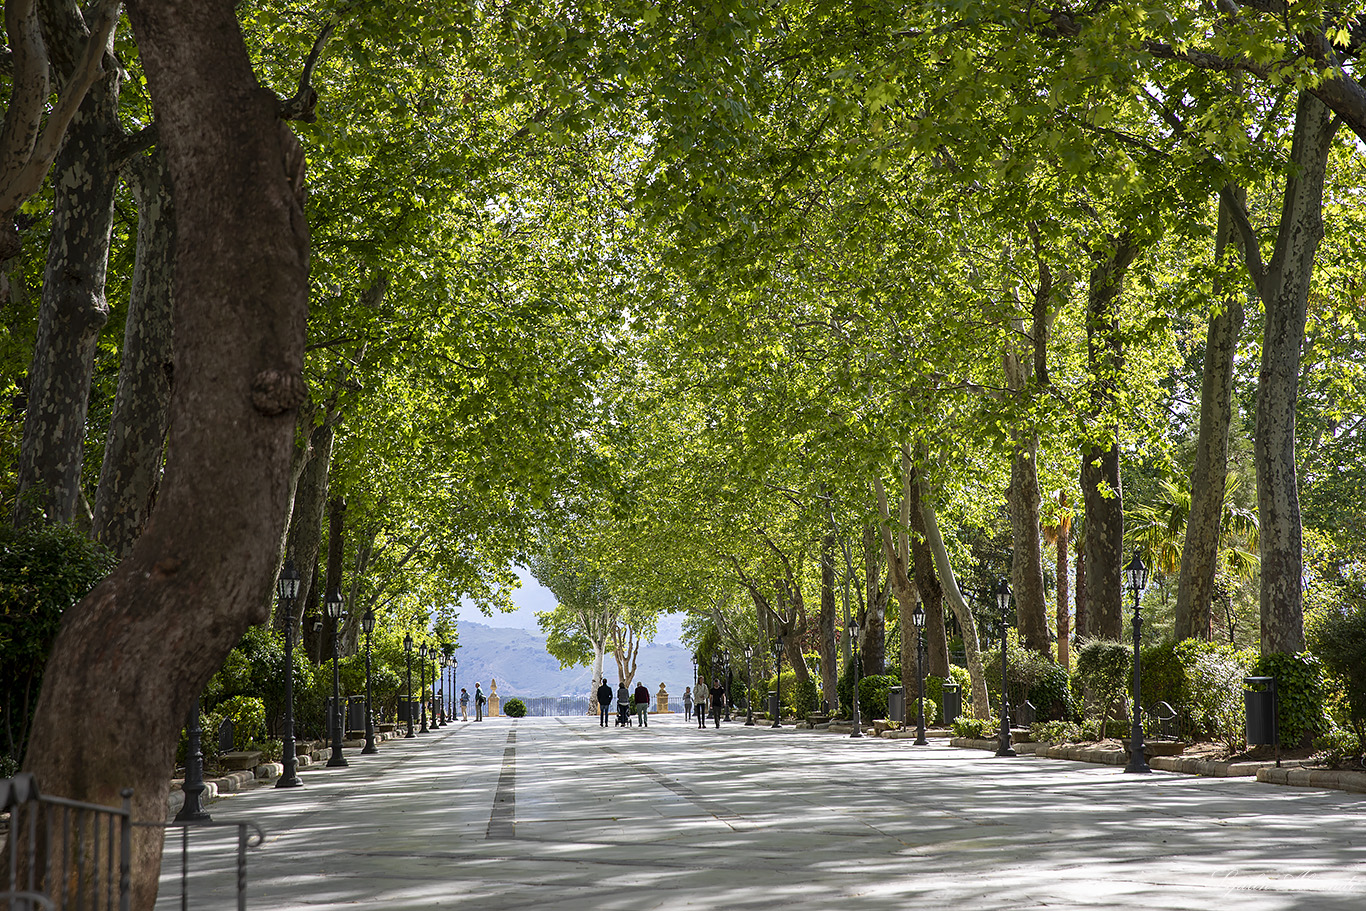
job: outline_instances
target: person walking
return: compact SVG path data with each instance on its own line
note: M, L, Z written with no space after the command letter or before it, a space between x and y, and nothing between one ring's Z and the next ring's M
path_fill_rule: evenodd
M719 728L722 710L726 697L724 686L718 678L714 678L710 691L711 712L715 723L715 727Z
M477 681L474 699L476 708L476 716L475 721L479 722L483 720L482 710L486 700L481 688L481 684Z
M648 727L648 711L650 699L649 689L645 687L642 682L638 681L633 696L634 707L640 726L644 727Z
M600 711L600 726L604 727L608 726L609 715L612 698L612 690L606 678L602 678L601 683L596 692L598 702Z
M468 706L470 697L466 688L462 687L459 699L462 721L468 721Z
M693 703L691 687L685 687L685 691L682 698L685 711L685 720L690 720Z
M630 708L631 696L624 681L619 681L616 696L618 708L618 713L617 726L630 726L631 722L631 718L629 712Z
M699 680L699 685L696 690L696 697L694 705L694 715L697 721L699 729L705 728L708 695L706 690Z

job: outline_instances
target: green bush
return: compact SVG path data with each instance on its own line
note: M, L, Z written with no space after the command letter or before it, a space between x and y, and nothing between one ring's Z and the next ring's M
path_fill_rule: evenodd
M1192 721L1201 733L1223 743L1232 753L1243 747L1245 712L1242 695L1242 680L1246 673L1246 666L1230 645L1188 640L1177 645L1186 666L1186 689L1189 699L1186 707Z
M943 723L943 688L946 678L930 675L926 675L925 682L927 705L932 700L936 707L936 715L932 720L927 716L927 722L934 723ZM971 705L971 677L966 669L952 664L949 669L951 681L959 686L960 697L964 705Z
M1036 741L1052 743L1063 743L1084 742L1084 737L1081 725L1073 722L1059 720L1035 722L1030 728L1031 738Z
M859 685L860 715L862 720L885 719L888 714L888 692L891 687L900 685L900 677L891 675L875 675L861 678Z
M1126 687L1126 682L1131 670L1131 653L1123 644L1114 640L1091 639L1082 644L1077 654L1077 673L1084 689L1092 694L1100 711L1099 718L1101 724L1113 714Z
M795 717L804 718L807 714L815 711L819 703L816 682L809 678L804 681L798 680L792 688L793 694L792 704Z
M1306 618L1306 636L1310 649L1323 663L1324 667L1341 681L1337 690L1346 709L1344 722L1354 730L1361 750L1366 751L1366 649L1366 603L1353 602L1333 605L1311 612Z
M1331 730L1332 724L1326 712L1326 688L1323 663L1311 653L1304 652L1295 654L1271 654L1258 657L1250 669L1250 675L1275 677L1277 686L1279 739L1282 745L1292 748L1310 744L1314 738Z
M17 766L25 750L42 679L43 669L59 629L63 612L83 597L114 567L113 555L70 526L53 525L15 530L0 522L0 769Z
M906 708L906 719L905 726L909 728L916 728L918 721L918 696L907 699ZM927 726L934 724L940 710L938 704L927 695L924 702L925 720Z
M1071 718L1075 713L1067 670L1048 657L1020 645L1016 631L1010 630L1007 651L1010 699L1012 706L1020 705L1027 699L1034 705L1039 715L1046 718ZM992 703L999 704L1001 689L1001 668L999 648L993 652L982 654L984 673Z
M514 697L503 704L503 711L506 715L516 718L524 717L527 713L527 708L524 702L519 698Z
M219 704L216 709L215 714L222 718L230 719L233 723L233 751L242 751L247 748L247 744L265 736L265 711L263 701L257 696L235 696ZM217 726L211 729L205 727L205 738L217 739Z
M990 739L1000 728L1000 719L993 717L981 719L963 716L953 722L951 729L954 737L979 740Z

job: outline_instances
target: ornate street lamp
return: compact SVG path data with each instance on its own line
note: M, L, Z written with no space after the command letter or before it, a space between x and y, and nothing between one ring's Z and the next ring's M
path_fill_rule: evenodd
M1147 761L1141 718L1141 704L1140 644L1142 620L1140 612L1140 597L1147 584L1148 570L1136 549L1132 559L1124 569L1126 583L1132 594L1134 609L1132 622L1133 638L1133 674L1132 689L1130 758L1124 772L1147 773L1151 771Z
M371 637L375 622L373 610L367 610L362 619L362 627L366 637L366 682L365 715L365 745L362 750L362 754L373 754L378 752L375 742L372 713L371 653Z
M327 767L345 767L349 765L343 754L343 727L345 723L345 713L340 699L339 676L339 632L343 616L341 595L335 589L325 600L324 606L327 616L332 620L332 643L334 679L333 696L333 715L331 755L327 763Z
M277 593L280 603L280 608L284 621L286 678L285 683L285 711L282 754L284 770L274 787L280 788L299 787L302 783L297 774L297 756L294 732L294 714L292 680L293 672L293 607L298 595L300 577L291 560L287 559L277 583Z
M186 776L182 784L184 798L182 806L175 816L175 823L200 823L212 821L211 815L202 808L201 796L206 787L203 777L203 754L201 748L201 733L199 696L195 696L193 707L187 719L187 761Z
M1002 696L1000 742L996 756L1009 757L1017 755L1011 743L1008 689L1007 640L1007 628L1011 597L1011 593L1007 579L1003 576L999 581L996 590L997 603L1000 621L1001 654L1002 660Z
M925 734L925 721L924 702L925 688L924 684L925 673L926 646L924 634L925 612L922 604L918 602L912 612L912 620L917 632L917 658L918 694L919 706L918 711L917 736L914 745L927 745Z
M745 644L742 649L744 655L746 660L746 669L747 673L746 682L747 691L746 696L747 719L745 723L746 726L754 726L752 699L753 682L752 669L752 664L753 646L750 644Z
M405 634L403 645L406 659L406 678L405 713L407 717L407 732L404 739L415 738L413 724L413 714L411 706L411 656L413 641L410 633Z
M428 654L428 645L424 642L419 645L418 652L420 671L419 700L421 704L420 725L419 733L429 733L427 722L427 704L425 692L425 672Z
M781 708L781 669L784 641L782 636L778 636L776 640L775 648L777 663L777 674L775 680L775 686L776 704L774 707L774 718L771 728L780 728Z
M853 727L851 738L862 738L859 698L860 667L859 646L858 639L860 628L856 618L851 617L848 624L848 628L851 638L854 666L852 703Z
M451 696L452 720L456 720L457 703L456 705L457 693L457 683L458 659L453 656L451 659Z

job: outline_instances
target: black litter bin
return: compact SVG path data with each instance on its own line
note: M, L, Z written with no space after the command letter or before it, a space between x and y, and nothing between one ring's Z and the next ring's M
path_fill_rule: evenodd
M778 693L775 691L768 691L767 698L767 704L768 714L770 718L777 719L779 710Z
M1276 684L1275 677L1248 677L1243 679L1246 689L1244 693L1246 713L1246 740L1249 745L1278 745Z
M905 723L906 713L904 690L902 686L893 686L888 689L888 720Z
M365 728L365 698L361 696L351 696L346 700L347 716L346 732L363 732Z
M961 695L960 688L957 684L945 682L942 687L942 714L945 726L951 724L961 715Z

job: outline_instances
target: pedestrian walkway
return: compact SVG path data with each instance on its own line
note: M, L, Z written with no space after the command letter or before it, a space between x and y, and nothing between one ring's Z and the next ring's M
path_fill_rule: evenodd
M256 789L212 804L215 819L252 819L268 834L249 859L248 908L281 911L353 908L575 911L626 909L967 909L1104 908L1335 911L1366 907L1366 796L1161 773L1138 777L1107 767L1021 756L1008 759L936 743L929 746L732 723L700 730L680 716L653 716L650 728L604 729L588 717L489 720L451 726L416 739L386 742L377 756L351 755L349 769L308 769L303 789ZM191 907L231 908L231 859L223 856L216 871L191 883ZM177 907L167 884L159 908Z

